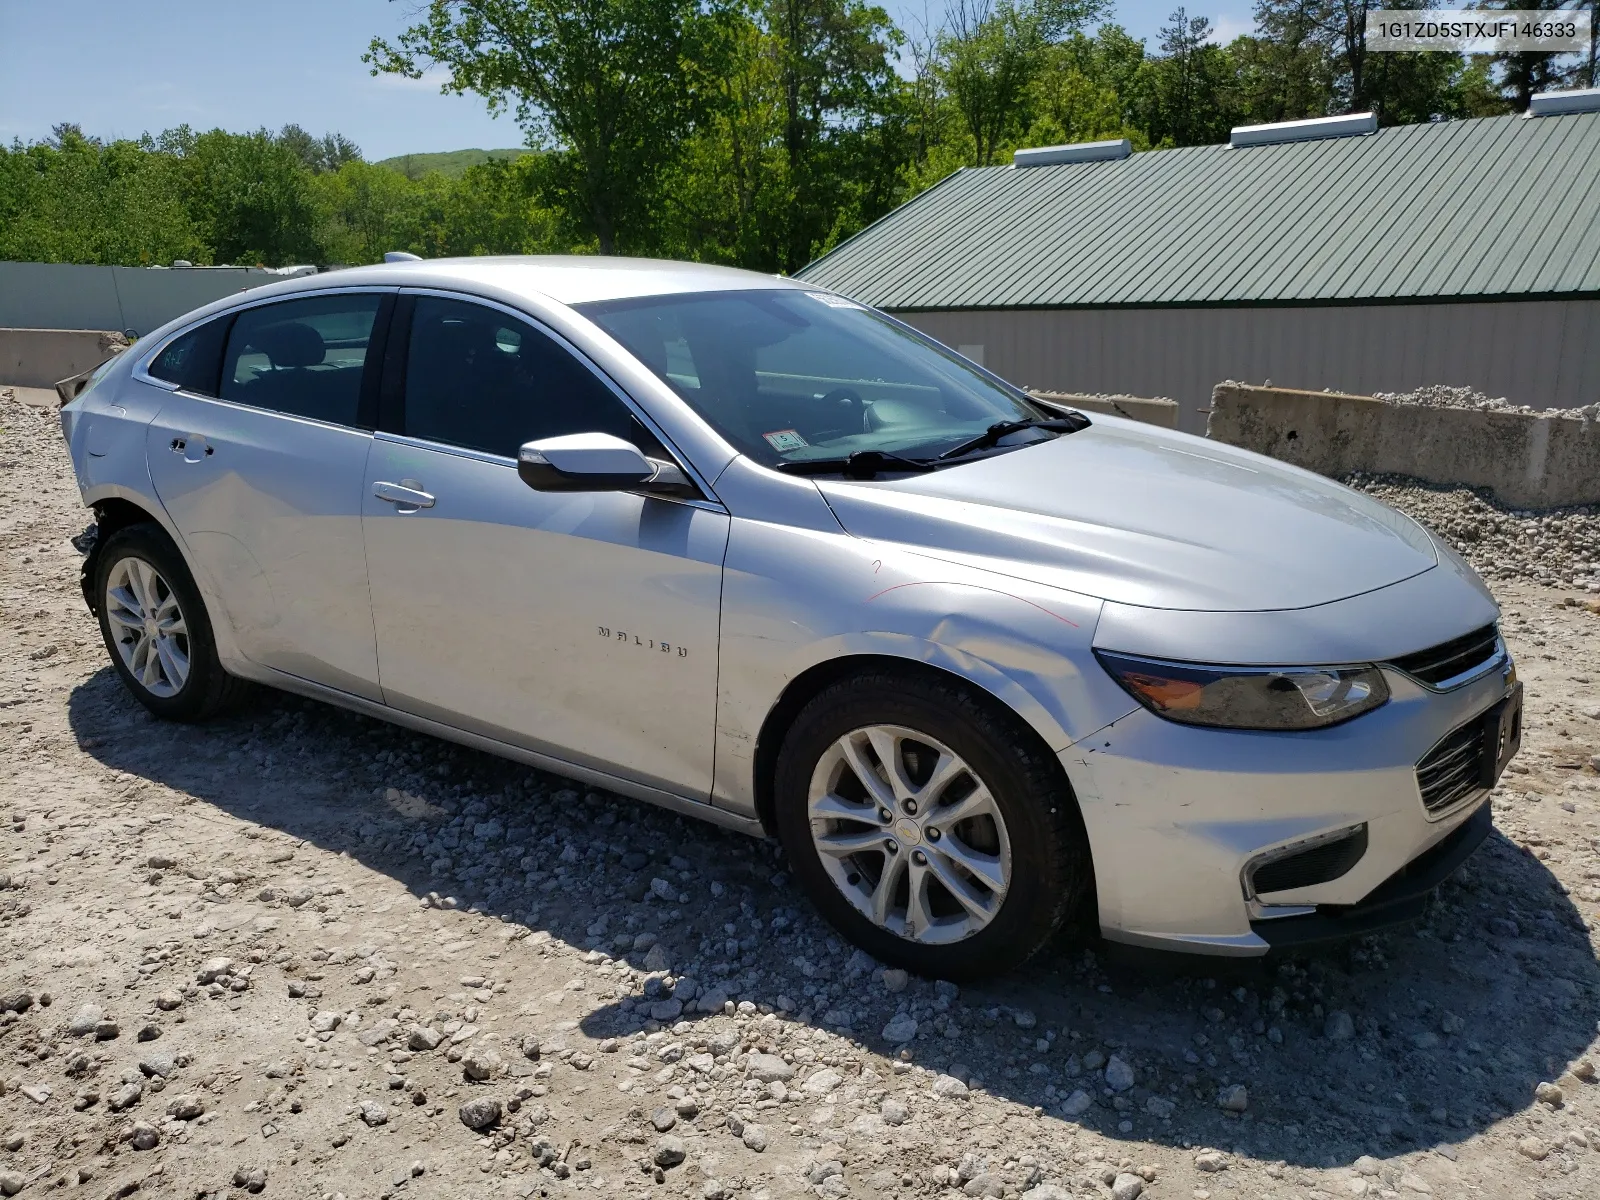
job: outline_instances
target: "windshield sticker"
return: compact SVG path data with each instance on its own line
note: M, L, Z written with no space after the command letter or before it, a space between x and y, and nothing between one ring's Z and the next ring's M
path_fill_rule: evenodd
M766 432L762 436L773 449L781 453L806 447L810 445L803 436L793 429Z
M848 309L860 309L865 306L845 297L825 292L806 292L807 296L833 308Z

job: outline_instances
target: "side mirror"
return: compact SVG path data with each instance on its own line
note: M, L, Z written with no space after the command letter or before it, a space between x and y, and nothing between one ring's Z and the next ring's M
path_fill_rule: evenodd
M695 487L676 464L649 459L630 442L607 433L590 432L530 441L518 449L518 472L521 479L534 490L553 492L614 491L639 490L677 496L698 495Z

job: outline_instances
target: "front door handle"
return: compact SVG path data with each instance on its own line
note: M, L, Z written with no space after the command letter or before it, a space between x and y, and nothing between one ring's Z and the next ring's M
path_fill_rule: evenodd
M399 483L379 481L374 484L373 491L374 496L383 501L396 504L402 512L434 507L435 497L420 488L416 480L405 480Z

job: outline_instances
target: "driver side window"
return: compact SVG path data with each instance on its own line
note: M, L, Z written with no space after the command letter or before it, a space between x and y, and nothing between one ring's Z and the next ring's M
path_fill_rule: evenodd
M580 432L607 432L629 441L649 456L666 457L665 449L602 380L558 342L530 325L488 306L439 297L418 296L413 313L405 374L404 432L410 436L514 458L520 446L527 441Z

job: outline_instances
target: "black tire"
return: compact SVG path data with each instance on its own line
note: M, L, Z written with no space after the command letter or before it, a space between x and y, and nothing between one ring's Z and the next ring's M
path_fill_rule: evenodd
M153 714L163 719L186 722L200 722L235 707L249 692L249 683L227 673L220 664L207 610L181 554L163 529L151 521L118 529L98 551L93 585L102 637L113 666L132 695ZM164 589L161 594L174 596L188 634L179 643L188 658L188 673L181 686L161 695L136 677L125 661L119 640L127 631L114 624L110 613L115 606L107 593L120 565L130 559L152 567Z
M922 673L890 670L851 678L828 686L799 712L777 757L774 785L776 825L795 877L816 907L844 936L879 960L925 977L961 980L995 976L1015 968L1043 948L1092 893L1092 860L1079 808L1059 764L1036 733L991 696L961 681ZM958 941L935 945L920 943L880 926L851 902L831 877L813 840L808 800L813 773L834 744L849 733L876 725L900 726L931 736L965 761L995 799L1009 838L1011 877L998 910L984 927Z

